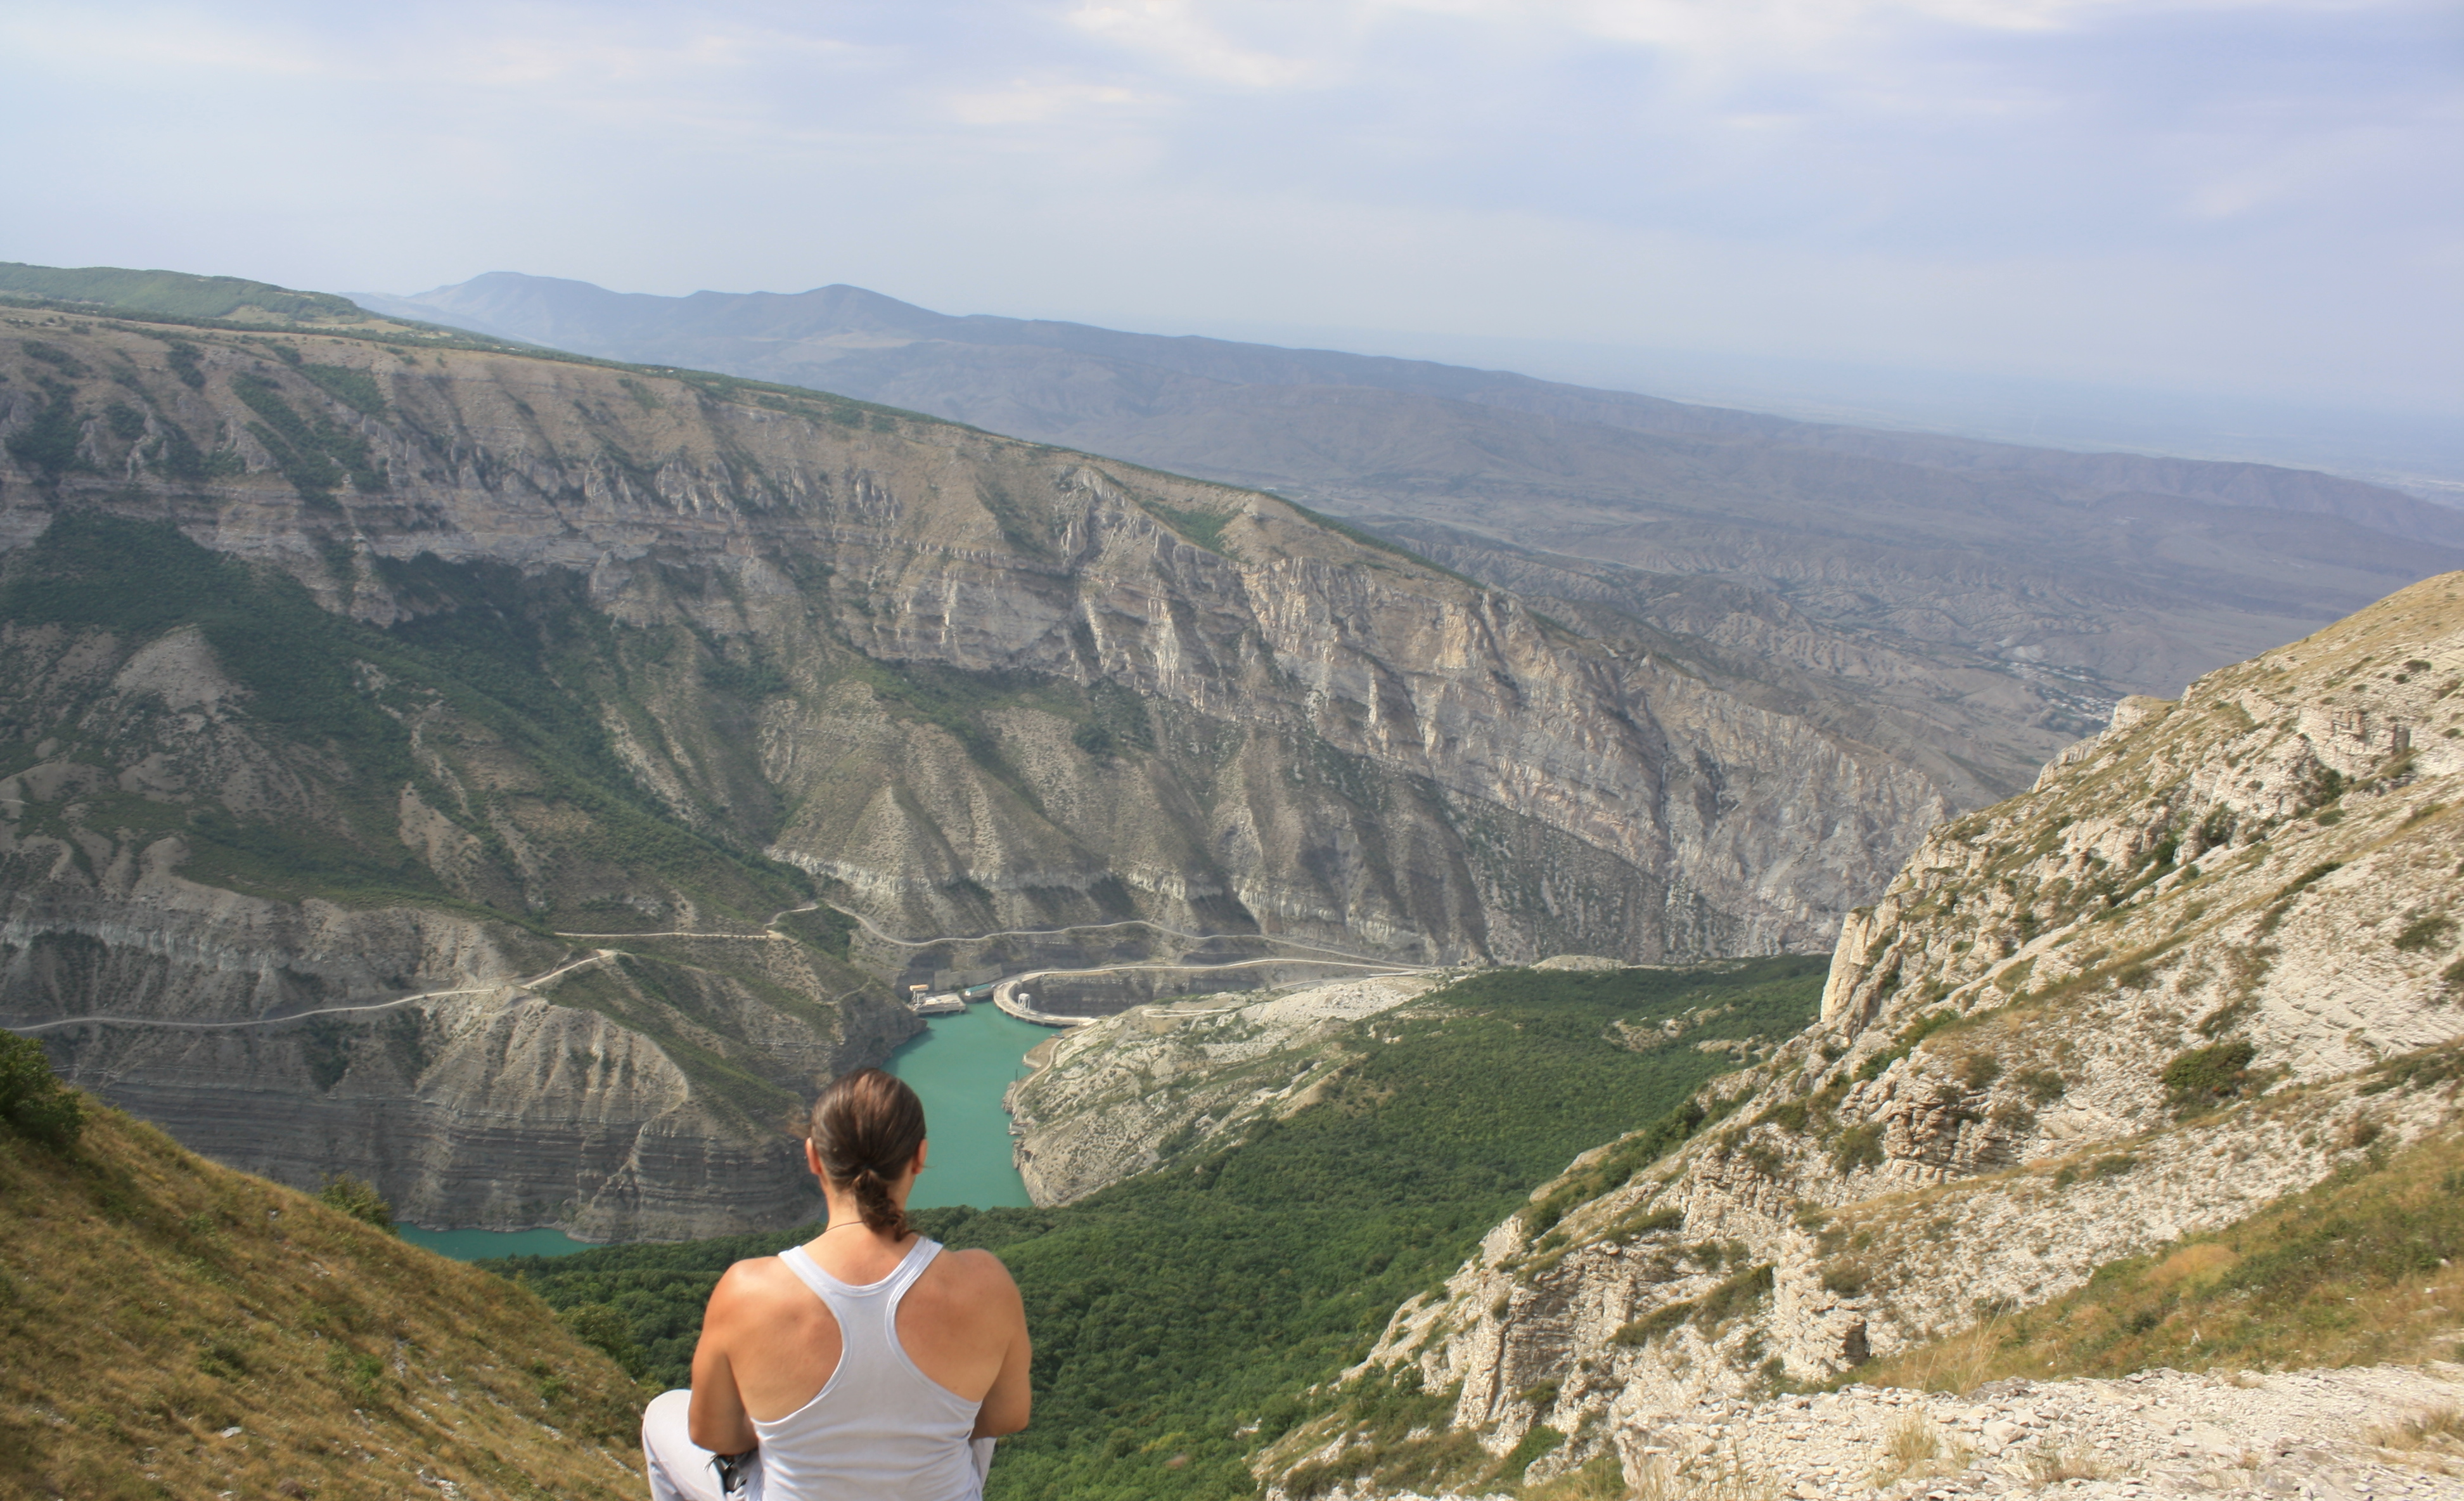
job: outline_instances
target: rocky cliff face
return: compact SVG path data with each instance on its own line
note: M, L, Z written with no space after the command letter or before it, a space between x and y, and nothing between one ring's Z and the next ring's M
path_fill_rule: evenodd
M1441 971L1346 980L1268 996L1211 995L1136 1008L1058 1035L1027 1055L1036 1071L1010 1087L1004 1101L1019 1134L1016 1163L1036 1204L1067 1203L1175 1158L1227 1138L1262 1116L1280 1118L1316 1100L1316 1087L1353 1060L1336 1040L1353 1024L1404 1004L1457 977Z
M1811 423L1454 365L979 316L955 319L847 285L790 295L621 296L583 283L498 273L382 307L601 356L795 382L1232 483L1265 486L1413 541L1450 532L1452 566L1531 599L1553 591L1530 576L1530 558L1595 576L1624 574L1614 600L1641 629L1689 629L1660 609L1667 577L1712 578L1758 598L1755 613L1787 612L1822 650L1893 657L1894 679L1934 679L1935 691L1875 695L1854 669L1827 674L1826 688L1924 727L1931 742L2000 778L2013 750L2033 766L2083 728L2067 725L2077 687L2159 693L2348 612L2430 571L2464 565L2464 515L2373 485L2271 465L2079 453Z
M172 1129L283 1173L346 1166L440 1216L536 1224L537 1204L615 1234L736 1224L797 1194L772 1166L715 1174L672 1140L714 1128L745 1164L780 1156L771 1117L811 1074L874 1056L912 1025L878 982L951 961L932 939L1009 932L1067 958L1072 925L1140 920L1150 953L1214 934L1272 935L1420 961L1521 958L1568 948L1659 959L1819 944L1949 805L1927 776L1814 719L1746 701L1677 662L1604 643L1279 501L792 389L526 356L393 327L259 332L19 312L0 327L0 670L7 673L5 1022L43 1032L81 1083L150 1101ZM434 1039L386 1075L373 1032L313 1062L305 1019L408 998ZM331 1107L332 1146L305 1154L273 1140L275 1099ZM590 1012L665 1057L681 1085L596 1021L560 1015L521 1049L493 1030L537 1006ZM607 944L666 969L583 972L520 987ZM763 934L815 884L862 927L820 914ZM482 1190L513 1150L553 1137L558 1156ZM167 1022L248 1024L243 1041L177 1035ZM722 935L715 946L661 957L658 935ZM387 1130L441 1144L380 1154Z
M1819 1379L2079 1285L2095 1266L2236 1218L2348 1162L2451 1122L2464 850L2464 574L2431 579L2305 640L2198 680L2180 701L2125 700L2109 730L2049 765L2035 791L1936 829L1878 904L1854 914L1842 931L1818 1026L1763 1065L1714 1084L1682 1116L1590 1154L1492 1235L1440 1296L1406 1305L1375 1358L1418 1364L1432 1390L1460 1383L1452 1422L1501 1452L1540 1423L1578 1440L1533 1473L1615 1448L1639 1474L1656 1454L1685 1453L1698 1402L1753 1394L1771 1378Z

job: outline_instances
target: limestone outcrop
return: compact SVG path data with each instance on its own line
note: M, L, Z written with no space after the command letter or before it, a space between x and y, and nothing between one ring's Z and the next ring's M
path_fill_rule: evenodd
M1142 1006L1058 1035L1027 1055L1037 1071L1010 1086L1004 1100L1019 1139L1014 1157L1032 1199L1039 1205L1065 1203L1230 1136L1263 1115L1285 1116L1313 1100L1312 1088L1350 1061L1333 1040L1355 1023L1410 1002L1457 977L1446 971L1426 971L1346 980L1265 996L1231 993Z
M1709 1085L1678 1118L1590 1153L1489 1238L1439 1295L1405 1305L1373 1359L1418 1365L1429 1389L1459 1386L1452 1422L1501 1453L1539 1423L1577 1439L1533 1474L1615 1448L1633 1462L1680 1450L1702 1403L1753 1397L1771 1379L1819 1380L2079 1286L2096 1267L2246 1216L2269 1200L2455 1121L2451 1070L2464 968L2464 574L2430 579L2304 640L2199 679L2179 701L2125 699L2108 731L2056 760L2030 793L1947 824L1929 835L1878 904L1851 915L1833 960L1820 1023L1761 1065Z

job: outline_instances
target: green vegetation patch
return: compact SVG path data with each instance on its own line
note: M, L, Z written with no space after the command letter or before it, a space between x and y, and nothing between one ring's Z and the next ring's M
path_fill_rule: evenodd
M2161 1071L2160 1079L2167 1091L2169 1102L2178 1110L2193 1110L2238 1096L2251 1084L2250 1066L2255 1056L2255 1047L2248 1041L2236 1039L2178 1054Z
M1175 506L1158 499L1143 498L1138 504L1182 538L1215 553L1223 555L1226 551L1221 540L1223 530L1235 518L1234 514Z
M1005 1446L993 1472L994 1496L1132 1501L1157 1495L1227 1498L1255 1492L1243 1456L1345 1398L1304 1402L1295 1395L1360 1359L1401 1302L1452 1271L1485 1233L1580 1151L1675 1112L1727 1062L1693 1047L1705 1036L1788 1035L1813 1017L1826 966L1820 958L1789 956L1716 972L1485 972L1368 1025L1395 1042L1360 1047L1315 1104L1282 1121L1261 1121L1226 1147L1058 1209L928 1210L917 1216L926 1231L952 1244L994 1248L1020 1278L1037 1345L1035 1427ZM620 1247L499 1264L561 1308L601 1303L625 1312L653 1380L683 1384L703 1302L728 1263L792 1245L810 1231L678 1246ZM1621 1020L1640 1028L1706 1005L1724 1014L1656 1048L1636 1052L1612 1028Z
M1922 1041L1962 1020L1958 1013L1947 1009L1940 1009L1916 1018L1901 1029L1890 1048L1865 1058L1855 1073L1859 1081L1868 1081L1878 1077L1894 1064L1909 1055Z
M58 1151L72 1147L84 1128L82 1096L61 1085L55 1075L46 1051L33 1040L0 1032L0 1125L27 1139Z
M242 374L232 381L233 393L264 421L249 428L300 496L314 504L327 502L346 475L356 492L375 495L387 489L387 481L365 438L319 414L305 418L289 404L274 382L256 374Z
M93 468L79 453L83 425L75 408L75 388L47 375L36 378L36 386L44 394L44 402L32 420L7 437L6 450L11 457L47 479L55 479L63 472Z

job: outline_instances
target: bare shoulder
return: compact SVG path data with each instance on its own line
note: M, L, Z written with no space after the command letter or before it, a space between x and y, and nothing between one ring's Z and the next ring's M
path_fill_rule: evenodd
M715 1320L737 1314L759 1313L799 1285L794 1274L777 1256L749 1259L733 1263L713 1290L705 1317Z
M1014 1302L1020 1298L1014 1280L1004 1264L991 1251L980 1249L944 1250L938 1260L953 1290L966 1295Z

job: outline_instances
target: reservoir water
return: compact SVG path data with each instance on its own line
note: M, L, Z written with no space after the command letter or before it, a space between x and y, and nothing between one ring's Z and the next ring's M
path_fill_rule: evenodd
M963 1014L927 1018L927 1031L897 1048L887 1067L917 1092L925 1109L930 1138L928 1164L909 1202L917 1208L967 1205L982 1208L1029 1205L1030 1201L1013 1162L1009 1120L1001 1104L1008 1084L1029 1072L1023 1054L1056 1034L1051 1029L1017 1020L988 1004L970 1004ZM457 1260L513 1256L554 1256L592 1248L554 1229L494 1231L472 1229L435 1231L404 1225L402 1239Z
M458 1261L508 1256L555 1256L593 1248L589 1244L577 1241L553 1228L508 1231L468 1229L434 1231L403 1225L400 1228L403 1240Z
M1009 1118L1001 1106L1007 1085L1028 1073L1023 1053L1056 1035L1052 1029L1018 1020L988 1003L971 1004L963 1014L926 1018L927 1031L899 1048L887 1067L916 1092L925 1109L930 1144L927 1165L909 1203L916 1208L966 1205L981 1208L1027 1205L1031 1203L1013 1160Z

